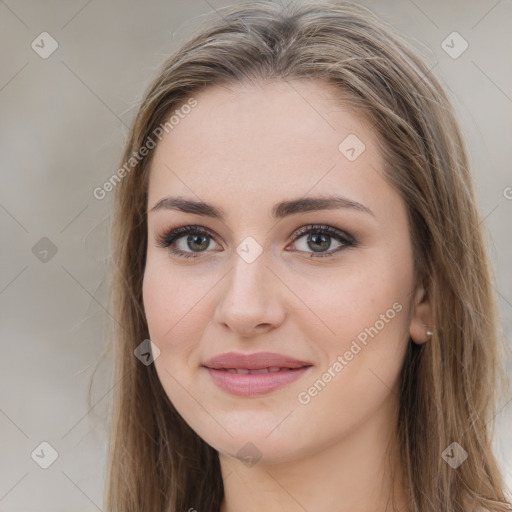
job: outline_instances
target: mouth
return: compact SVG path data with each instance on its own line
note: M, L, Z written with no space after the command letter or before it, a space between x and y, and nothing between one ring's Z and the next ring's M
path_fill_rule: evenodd
M293 371L294 369L286 367L280 367L274 366L272 367L267 367L258 369L238 368L218 368L219 371L224 371L228 373L245 374L257 374L270 373L274 373L282 371Z
M222 390L228 393L240 396L254 396L272 392L289 384L304 375L314 365L310 363L279 354L264 352L252 354L240 354L232 352L214 357L203 364L215 384Z

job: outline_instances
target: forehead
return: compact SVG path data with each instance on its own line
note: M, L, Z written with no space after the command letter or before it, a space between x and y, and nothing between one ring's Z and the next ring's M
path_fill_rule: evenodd
M351 196L355 200L362 200L365 195L367 204L373 202L371 191L381 190L383 196L393 193L383 178L383 161L377 148L374 129L363 118L343 106L331 86L319 81L282 81L249 85L239 84L210 88L194 96L198 104L170 130L156 147L151 169L149 188L149 207L166 194L194 196L210 200L226 200L231 204L239 206L273 204L284 198L301 197L313 192L324 195L338 191Z

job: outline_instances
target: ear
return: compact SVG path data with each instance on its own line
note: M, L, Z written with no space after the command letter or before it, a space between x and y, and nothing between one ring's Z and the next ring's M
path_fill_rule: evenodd
M422 285L419 285L415 292L413 307L409 331L411 339L418 344L422 344L430 340L432 328L432 317L430 299L425 289Z

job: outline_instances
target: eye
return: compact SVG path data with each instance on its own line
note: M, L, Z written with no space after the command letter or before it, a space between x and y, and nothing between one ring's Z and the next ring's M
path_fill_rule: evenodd
M157 237L157 246L164 248L168 248L170 252L180 257L189 258L194 258L199 256L209 248L213 239L212 233L207 229L200 226L189 225L174 229Z
M328 257L348 247L354 246L356 242L354 238L349 234L330 226L324 225L309 225L302 227L294 233L293 237L294 247L303 252L309 252L308 249L312 250L311 254L311 258L320 257ZM339 244L333 250L327 251L331 247L333 239ZM302 238L306 239L299 244L295 243Z
M311 254L311 258L328 257L348 247L355 246L356 240L351 235L333 227L325 225L308 225L300 228L292 235L293 249ZM196 258L210 249L213 241L217 246L217 251L220 246L213 240L214 234L205 228L194 224L176 228L157 236L157 247L166 248L174 255L185 258ZM331 246L334 239L338 245L333 250ZM302 237L306 240L301 241Z

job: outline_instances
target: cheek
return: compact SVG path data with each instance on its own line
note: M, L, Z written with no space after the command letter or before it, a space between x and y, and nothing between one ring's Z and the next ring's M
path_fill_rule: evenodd
M190 377L198 368L201 362L200 343L213 314L212 305L209 295L219 279L208 278L205 273L189 272L187 268L176 269L171 266L167 258L156 255L153 259L148 258L143 281L143 300L150 338L160 350L160 355L155 361L155 366L161 382L168 396L173 402L182 385L186 383L189 385Z
M339 282L337 286L330 288L324 297L317 295L318 313L335 333L326 336L313 332L304 321L303 327L317 348L321 348L324 357L318 371L309 381L305 381L296 399L310 435L328 443L342 432L349 433L360 427L368 418L376 414L384 403L393 399L408 343L409 307L409 280L397 278L396 272L386 266L387 274L383 267L371 269L361 275L354 274ZM313 425L308 418L318 418Z
M195 279L184 270L174 271L167 261L148 261L146 266L143 283L143 296L144 308L152 340L163 345L168 344L170 340L178 344L186 340L183 335L183 329L197 327L207 319L204 310L205 301L202 300L209 287L206 279Z
M205 312L201 311L200 290L180 275L173 271L168 262L148 258L143 281L143 300L150 338L160 350L160 354L154 363L161 383L168 397L175 405L180 402L180 382L185 382L188 371L187 367L191 360L191 354L198 339L197 331L200 327L198 323L205 318Z
M303 274L294 287L300 291L300 296L309 308L305 315L299 315L295 320L301 323L305 332L314 331L319 333L312 339L323 340L319 344L325 346L331 354L348 348L352 340L358 338L363 343L376 329L380 339L401 340L408 330L412 283L412 263L406 259L398 260L391 254L383 253L379 255L371 254L364 258L347 259L346 264L324 276L320 271L317 276Z
M360 262L340 270L338 275L323 286L310 280L300 289L308 293L314 311L328 328L314 329L311 321L312 315L299 319L302 329L323 353L322 366L312 382L305 384L302 404L311 400L311 407L320 410L335 402L349 404L352 418L363 415L365 410L372 410L388 394L395 384L400 371L409 338L410 311L412 283L412 261L406 258L397 259L390 253L384 253L379 257L372 257L371 263ZM336 414L342 416L347 413L347 408L336 409Z

